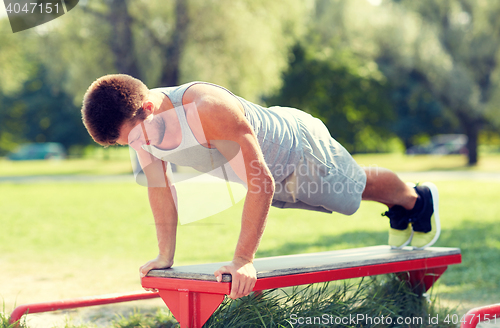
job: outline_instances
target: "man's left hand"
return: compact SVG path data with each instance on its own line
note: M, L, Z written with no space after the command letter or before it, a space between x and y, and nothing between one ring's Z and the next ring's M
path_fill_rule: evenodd
M222 274L231 274L232 280L231 292L229 296L230 298L235 299L245 296L249 295L252 291L255 285L257 279L256 272L252 262L240 259L234 259L230 264L222 267L213 273L217 278L218 282L222 281Z

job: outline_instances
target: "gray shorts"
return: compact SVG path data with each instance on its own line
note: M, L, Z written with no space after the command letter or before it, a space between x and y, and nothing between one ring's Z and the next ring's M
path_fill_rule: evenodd
M300 128L303 153L299 162L292 173L282 181L276 183L272 205L281 208L296 208L328 212L337 212L348 215L352 215L359 208L362 194L366 184L366 173L354 160L344 147L332 138L325 125L318 119L306 113L302 112L296 116Z

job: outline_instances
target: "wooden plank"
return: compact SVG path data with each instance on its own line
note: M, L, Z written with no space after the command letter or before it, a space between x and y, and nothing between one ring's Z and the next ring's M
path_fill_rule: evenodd
M395 251L388 246L373 246L361 248L341 250L304 254L281 256L255 259L254 264L257 271L257 277L262 278L329 270L341 269L386 263L390 263L460 254L460 249L456 248L431 247L423 250L414 250L409 247ZM152 277L177 278L210 281L217 281L213 273L222 266L231 262L219 262L219 263L179 266L167 269L151 270L147 276ZM231 275L224 275L223 282L231 282Z

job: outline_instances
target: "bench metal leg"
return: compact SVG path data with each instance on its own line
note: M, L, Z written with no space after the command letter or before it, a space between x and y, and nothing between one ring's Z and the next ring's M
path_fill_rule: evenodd
M197 292L193 292L186 289L181 289L176 291L168 290L159 290L159 294L169 309L180 324L181 328L201 328L222 302L225 296L226 295Z
M448 266L441 266L443 267L438 267L416 270L405 272L399 273L398 276L401 280L407 281L415 293L421 294L429 290L432 286L446 270Z
M171 278L147 277L142 277L142 286L145 288L153 288L158 290L160 296L181 326L181 328L201 328L208 319L222 302L226 295L230 294L231 283L227 282L222 282L194 280Z

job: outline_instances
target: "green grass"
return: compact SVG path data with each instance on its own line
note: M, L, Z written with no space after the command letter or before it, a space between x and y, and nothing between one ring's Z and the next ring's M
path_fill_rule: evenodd
M139 289L138 267L157 255L156 237L145 188L133 183L48 183L22 184L4 183L0 185L2 197L0 204L0 296L5 304L4 313L10 313L19 304L128 291ZM439 280L433 291L446 306L456 307L462 313L472 307L499 302L500 274L496 267L500 246L500 228L498 224L500 182L466 180L448 181L435 181L439 189L443 230L442 235L436 246L457 247L462 248L463 264L451 266ZM337 214L331 215L306 211L271 209L267 227L257 257L313 252L386 244L388 223L380 214L385 208L377 203L366 202L356 214L349 217ZM179 227L175 265L231 260L237 239L242 207L241 203L215 216ZM14 167L10 172L14 175L30 171L27 167ZM372 157L364 156L368 165L374 162L381 163L377 156Z
M4 314L0 312L0 327L3 328L16 328L14 324L9 323L9 319L7 315L4 315Z
M375 327L379 328L390 327L455 327L455 325L446 323L446 315L454 311L444 307L439 307L435 301L413 293L408 286L392 275L377 277L371 277L355 281L336 283L328 283L296 287L278 291L265 291L260 295L253 295L234 301L226 300L206 323L205 328L233 327L272 327L281 328L298 326L315 327L321 326L350 327Z
M126 316L119 315L117 319L113 320L113 327L116 328L158 328L171 328L178 327L177 323L169 312L159 309L154 313L144 313L140 311L136 310L131 314Z

